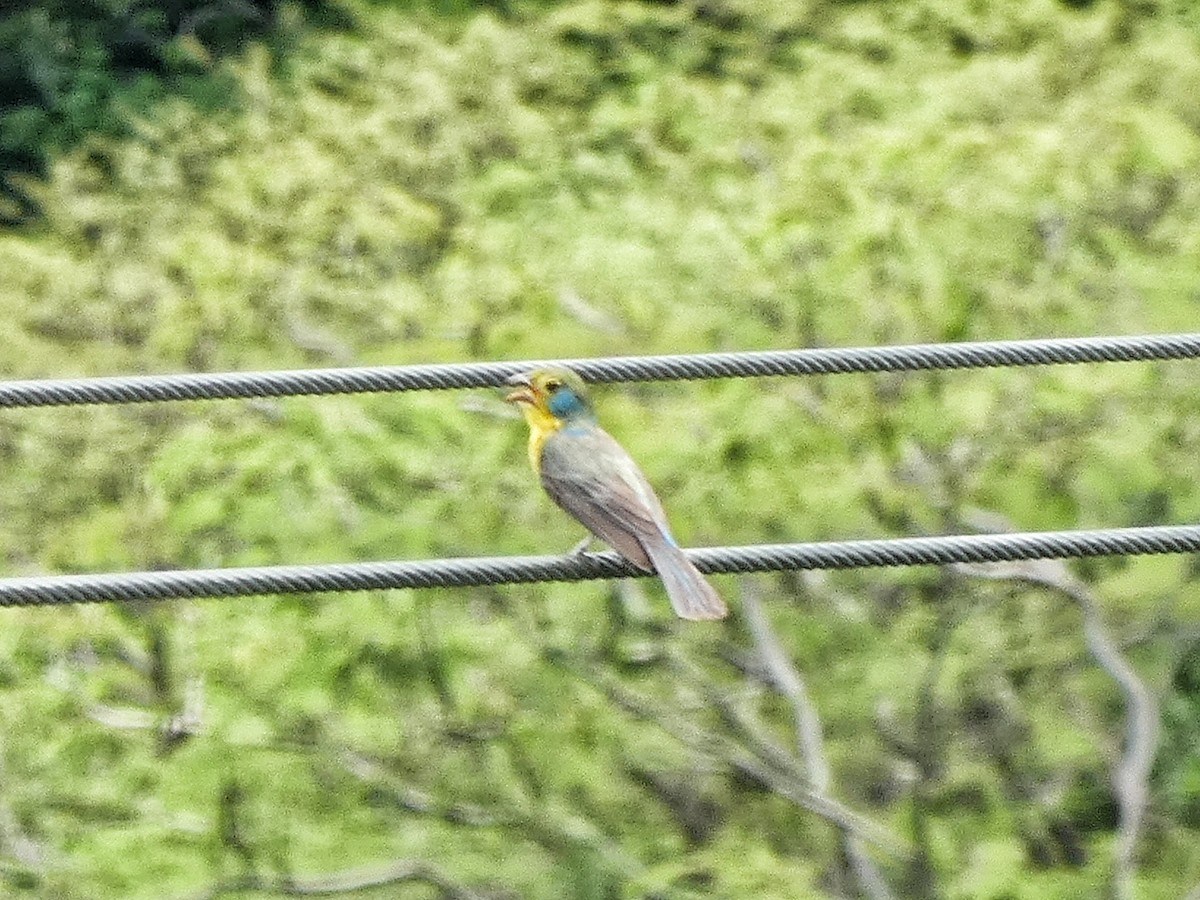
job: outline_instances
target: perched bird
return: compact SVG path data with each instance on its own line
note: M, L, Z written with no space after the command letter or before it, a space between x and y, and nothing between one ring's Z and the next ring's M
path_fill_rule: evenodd
M529 454L531 465L552 500L635 565L659 573L676 614L682 618L698 620L723 618L727 613L726 605L678 546L672 536L661 504L639 467L616 441L598 425L583 383L575 373L565 369L543 369L511 377L507 382L518 387L505 398L520 407L530 427Z

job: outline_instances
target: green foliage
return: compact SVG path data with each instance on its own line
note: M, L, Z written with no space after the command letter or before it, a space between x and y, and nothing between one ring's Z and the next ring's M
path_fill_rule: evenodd
M0 225L26 224L36 219L37 206L22 181L22 176L44 177L56 152L78 146L90 135L127 135L136 119L175 93L212 108L222 107L237 90L236 85L212 71L214 59L242 49L249 40L270 38L277 50L285 50L302 17L318 22L346 24L335 8L320 0L282 6L273 0L224 3L197 0L157 3L134 0L93 0L83 3L55 0L39 3L11 2L0 15Z
M6 377L576 356L1192 329L1200 286L1197 19L1187 4L711 2L707 4L361 3L355 27L254 44L199 67L193 91L167 92L157 80L100 78L107 56L64 74L61 155L34 194L46 214L38 230L0 235ZM160 609L7 610L0 636L0 879L11 896L164 897L247 878L260 886L410 858L434 863L451 881L523 897L785 897L856 892L834 829L731 761L757 737L795 756L793 706L737 667L758 657L735 580L714 579L736 612L728 627L676 626L657 583L554 585L177 604ZM1059 897L1095 895L1110 883L1118 819L1110 778L1124 731L1122 693L1085 650L1078 609L1054 591L918 570L764 578L754 583L821 716L836 797L902 837L900 854L868 849L900 896ZM1187 363L634 386L597 391L601 419L647 469L687 545L958 532L986 514L1028 530L1196 520L1200 403ZM480 392L16 412L0 417L0 549L7 574L566 551L577 535L526 470L523 426L497 397ZM1163 707L1163 734L1138 861L1137 896L1180 896L1199 882L1196 630L1200 592L1189 560L1100 560L1077 567L1111 631ZM0 125L2 140L41 142L60 125L16 109ZM23 21L51 46L56 20L25 9ZM122 128L89 121L119 110Z

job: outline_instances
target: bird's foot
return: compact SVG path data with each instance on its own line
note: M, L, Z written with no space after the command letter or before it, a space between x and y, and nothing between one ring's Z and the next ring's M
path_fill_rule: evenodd
M582 556L587 553L595 537L590 534L585 537L571 549L567 555L571 557L577 557Z

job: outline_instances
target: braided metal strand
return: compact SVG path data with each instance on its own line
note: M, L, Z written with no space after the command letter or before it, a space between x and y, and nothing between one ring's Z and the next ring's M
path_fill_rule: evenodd
M615 382L948 369L1200 358L1200 333L1165 335L1079 338L748 352L558 360L591 382ZM262 372L127 376L81 379L0 382L0 408L285 396L491 387L501 385L507 377L548 363L527 361L297 370Z
M0 579L0 606L171 599L185 597L221 597L399 588L460 587L550 581L568 581L649 575L611 551L577 556L492 557L413 561L52 576ZM700 570L711 574L803 569L837 569L1099 556L1200 552L1200 525L1150 527L1084 531L974 535L693 549L686 552Z

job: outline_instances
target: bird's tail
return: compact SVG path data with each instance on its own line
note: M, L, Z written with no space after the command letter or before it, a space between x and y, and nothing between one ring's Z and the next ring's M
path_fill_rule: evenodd
M661 540L643 542L643 546L662 581L674 610L680 618L692 620L710 620L724 618L727 614L727 608L721 598L675 543L664 534Z

